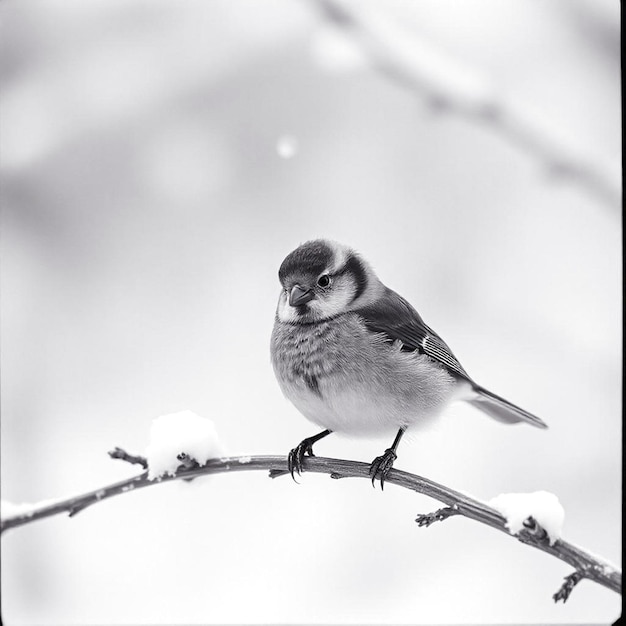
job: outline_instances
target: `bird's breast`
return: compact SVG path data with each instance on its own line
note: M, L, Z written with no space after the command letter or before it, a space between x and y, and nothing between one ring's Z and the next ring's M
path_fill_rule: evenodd
M348 314L319 323L295 325L276 321L272 335L271 348L273 366L283 393L307 418L323 427L339 432L372 433L410 424L437 413L449 398L454 386L452 377L425 355L403 352L400 345L390 344L382 335L369 332L358 315Z
M313 324L296 325L277 322L272 335L272 361L278 379L281 385L288 384L305 387L315 393L320 394L320 380L333 376L340 364L338 345L339 341L339 328L330 321Z

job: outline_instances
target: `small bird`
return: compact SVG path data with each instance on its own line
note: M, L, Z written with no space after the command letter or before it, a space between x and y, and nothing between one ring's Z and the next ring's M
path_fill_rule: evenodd
M365 259L350 247L325 239L307 241L287 255L279 268L281 288L271 340L271 358L276 377L283 393L307 419L325 429L317 435L306 438L288 454L288 467L292 477L302 472L305 455L313 456L313 444L333 432L357 435L374 435L398 431L392 444L369 465L372 484L378 479L382 488L396 458L399 442L407 429L434 420L453 400L465 400L496 420L507 423L525 422L540 428L548 428L542 420L474 382L442 339L422 319L415 309L403 298L381 282Z

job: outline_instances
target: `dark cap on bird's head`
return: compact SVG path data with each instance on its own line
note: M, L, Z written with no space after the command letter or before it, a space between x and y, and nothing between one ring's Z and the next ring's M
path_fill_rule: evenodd
M291 279L296 282L305 276L318 275L325 271L333 263L335 251L327 241L320 239L306 242L288 254L282 263L279 269L279 279L282 284Z

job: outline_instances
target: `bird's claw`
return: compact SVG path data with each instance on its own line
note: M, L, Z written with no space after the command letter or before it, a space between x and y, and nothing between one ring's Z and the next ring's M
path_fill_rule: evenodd
M370 466L369 473L373 486L375 486L375 481L378 477L380 481L381 490L384 489L384 483L393 466L394 461L398 458L393 449L390 448L385 450L384 454L374 459Z
M295 474L301 475L303 467L303 461L305 456L315 456L312 447L313 442L309 439L304 439L301 443L289 452L287 460L288 464L288 468L293 480L297 482L295 478Z

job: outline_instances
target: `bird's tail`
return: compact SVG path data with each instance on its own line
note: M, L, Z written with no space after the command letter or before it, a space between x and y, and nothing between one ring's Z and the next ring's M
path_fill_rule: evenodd
M525 422L539 428L548 428L547 424L541 419L484 388L479 385L474 385L473 390L477 395L467 400L471 404L485 413L494 419L502 422L511 423Z

